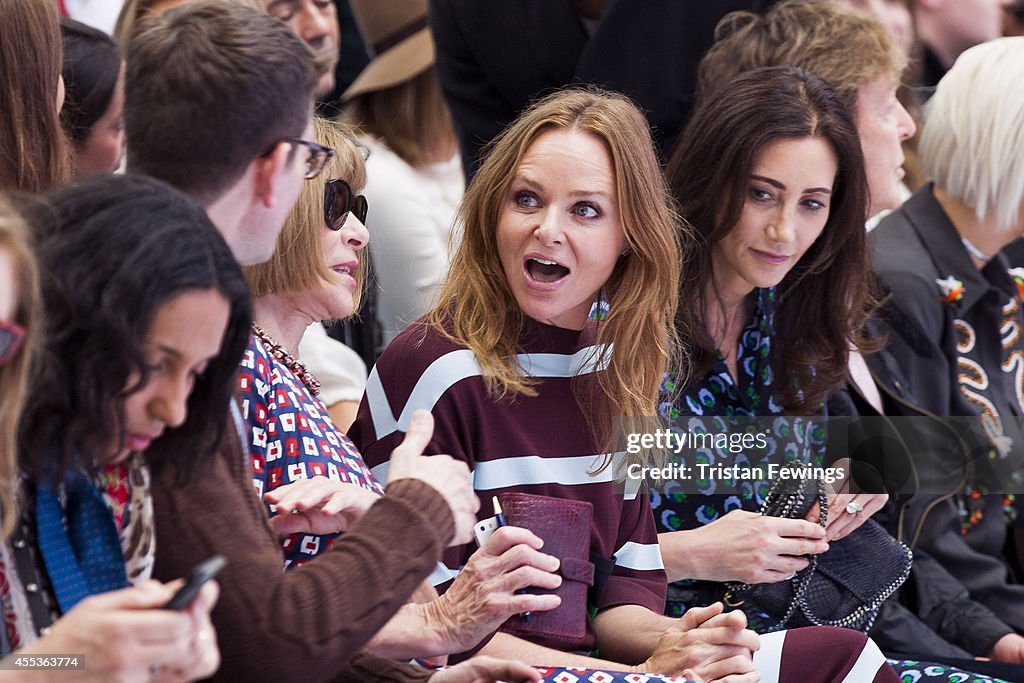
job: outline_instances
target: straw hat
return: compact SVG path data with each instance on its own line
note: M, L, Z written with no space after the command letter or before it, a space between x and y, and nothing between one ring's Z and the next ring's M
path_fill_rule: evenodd
M435 49L427 18L427 0L351 0L350 4L361 36L374 57L342 96L343 102L357 95L398 85L420 74L434 63Z

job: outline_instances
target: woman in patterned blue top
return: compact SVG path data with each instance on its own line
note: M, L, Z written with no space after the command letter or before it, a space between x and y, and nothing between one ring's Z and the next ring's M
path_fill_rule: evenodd
M340 531L360 517L383 491L349 438L335 425L319 397L319 383L293 353L307 326L316 321L349 317L357 307L363 269L358 267L369 236L363 223L367 210L366 199L354 192L365 183L365 170L360 155L339 125L318 118L314 122L315 140L337 151L325 164L323 179L308 179L302 195L289 216L270 262L243 268L254 298L255 323L238 375L256 492L266 501L273 528L286 535L283 546L286 569L298 566L327 550ZM278 508L291 512L287 515L275 515Z
M826 531L814 521L767 517L757 514L774 478L768 466L796 460L821 465L824 429L809 416L821 416L824 398L844 381L849 347L860 344L858 331L870 305L864 227L867 194L862 155L855 129L835 92L815 76L795 68L779 67L749 71L709 98L695 115L669 165L669 182L697 236L683 263L682 300L694 304L680 309L679 328L687 330L689 370L666 380L660 411L682 435L753 430L744 449L718 442L680 454L694 478L661 487L651 495L670 582L668 613L723 599L725 581L759 583L784 581L809 564L805 555L827 551Z
M335 539L361 517L384 492L350 439L338 428L317 396L318 381L290 352L311 322L352 315L364 277L359 266L369 237L363 222L367 211L366 200L356 193L366 181L363 160L346 125L314 118L314 140L334 152L319 177L308 179L294 208L289 215L269 263L243 268L252 291L255 323L238 374L254 487L268 506L271 527L283 536L284 567L291 570L325 553ZM367 651L393 659L431 658L472 649L514 613L548 611L559 604L558 596L521 593L529 585L549 590L559 585L558 560L537 550L543 542L528 530L511 528L494 533L467 561L466 566L441 598L428 583L375 636Z
M809 564L806 555L826 552L829 541L847 536L884 502L885 495L852 494L830 495L827 529L818 526L816 508L805 521L758 515L772 481L769 466L795 460L818 464L824 459L824 429L814 418L823 416L825 399L845 383L850 349L871 350L860 332L874 302L864 228L868 195L861 147L853 124L835 92L815 75L794 67L770 67L743 73L708 97L689 124L667 170L670 185L695 233L683 262L682 302L678 324L690 365L665 381L660 411L682 435L747 432L753 447L733 448L733 440L681 452L684 464L694 468L693 479L655 489L652 499L669 586L667 614L723 599L726 582L765 583L784 581ZM939 664L889 660L903 680L989 681L993 679ZM767 616L745 604L751 629L763 632L777 627Z
M652 487L652 500L669 587L666 614L673 615L724 599L726 582L765 583L787 580L809 563L805 555L826 552L829 541L848 535L884 502L885 495L853 494L830 495L827 529L818 525L816 508L805 521L758 515L771 484L768 465L796 461L818 464L824 459L824 429L813 417L823 415L825 398L845 382L850 348L868 348L859 331L873 305L864 227L867 191L859 140L835 92L816 76L794 67L769 67L742 74L708 98L692 118L669 165L668 181L695 233L683 258L682 305L677 321L690 365L664 381L660 411L680 436L707 434L751 437L743 449L718 441L681 453L683 464L693 468L693 479ZM991 681L996 679L929 662L889 660L903 680ZM763 633L778 628L768 616L744 604L750 628ZM852 500L862 508L845 509Z

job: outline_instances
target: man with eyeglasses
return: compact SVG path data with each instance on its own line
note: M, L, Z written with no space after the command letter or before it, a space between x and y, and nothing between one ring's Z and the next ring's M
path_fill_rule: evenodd
M440 470L421 453L430 437L429 429L410 429L410 439L403 446L407 472L389 480L385 496L327 552L298 571L283 573L281 547L254 492L239 406L233 402L230 427L216 458L201 468L184 487L170 468L153 473L151 486L158 548L153 575L168 580L182 575L214 554L226 555L229 564L220 574L221 596L213 615L219 636L223 665L215 678L226 680L377 680L384 671L390 680L426 680L428 671L358 653L431 572L445 545L469 540L476 514L468 469L455 461ZM299 196L303 180L318 175L334 151L311 141L313 96L319 73L312 54L288 26L260 11L225 0L199 0L154 21L131 41L127 55L125 114L129 172L152 175L177 187L203 206L242 266L269 260L286 216ZM436 681L453 680L535 677L531 670L512 662L473 661L437 675ZM402 562L373 562L398 548L408 551ZM352 210L366 212L357 201Z
M180 189L204 207L243 266L269 259L286 215L298 197L303 178L320 169L327 158L310 142L313 95L318 72L314 59L302 42L285 26L258 11L230 2L202 2L190 3L159 18L130 43L127 54L125 124L128 145L127 170L154 176Z

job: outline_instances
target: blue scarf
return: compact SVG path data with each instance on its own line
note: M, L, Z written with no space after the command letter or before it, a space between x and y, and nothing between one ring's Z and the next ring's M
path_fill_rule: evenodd
M62 507L57 491L42 484L37 490L35 507L38 545L59 606L64 614L85 597L129 586L119 536L112 514L92 481L83 472L71 471L65 478L63 488L66 495L66 505Z

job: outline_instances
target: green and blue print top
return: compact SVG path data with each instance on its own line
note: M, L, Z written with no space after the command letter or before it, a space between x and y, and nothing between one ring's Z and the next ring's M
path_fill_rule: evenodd
M741 335L737 351L737 377L733 378L721 353L706 374L681 390L674 378L665 377L659 411L672 430L691 435L756 430L763 435L754 447L741 450L720 444L686 449L675 457L675 464L687 466L692 478L665 482L651 489L651 502L659 532L692 529L713 522L734 509L759 511L771 487L768 464L797 461L820 463L824 456L825 430L822 422L783 414L776 390L776 380L770 363L776 293L774 288L761 288L753 291L753 313ZM724 595L726 585L707 581L684 580L669 585L666 614L679 617L690 607L710 604ZM745 477L742 473L758 473L759 469L767 476L762 479Z

